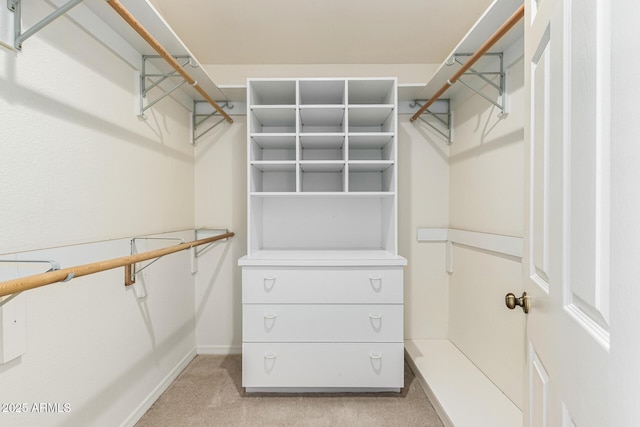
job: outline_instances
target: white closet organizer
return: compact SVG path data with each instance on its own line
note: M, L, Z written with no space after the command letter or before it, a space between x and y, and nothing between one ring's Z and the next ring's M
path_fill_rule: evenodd
M407 260L397 255L397 83L395 78L350 79L251 79L247 84L248 124L248 255L238 260L243 269L243 385L249 391L399 390L403 385L403 267Z

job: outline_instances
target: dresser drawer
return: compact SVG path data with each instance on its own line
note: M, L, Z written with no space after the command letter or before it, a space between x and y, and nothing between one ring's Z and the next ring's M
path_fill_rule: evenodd
M401 388L404 384L404 351L403 343L303 343L299 344L287 343L243 343L243 387L306 387Z
M262 305L244 304L243 309L243 342L403 342L403 305L292 305Z
M402 267L386 268L355 268L351 267L341 268L275 268L271 269L243 267L243 303L397 303L403 303L403 274Z

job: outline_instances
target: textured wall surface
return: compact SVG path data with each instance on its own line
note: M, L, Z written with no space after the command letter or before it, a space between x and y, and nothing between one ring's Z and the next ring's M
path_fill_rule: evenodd
M194 219L193 182L193 149L189 143L189 111L166 99L143 120L136 116L136 72L101 43L62 17L27 41L21 54L0 50L0 107L2 122L0 129L0 181L2 238L0 242L0 254L5 253L134 235L192 228ZM26 28L50 11L48 6L37 3L25 9Z
M15 426L97 426L132 425L153 402L170 382L195 355L194 289L188 250L161 259L137 276L136 288L124 286L123 268L74 279L66 283L55 284L25 292L27 352L20 357L0 366L0 402L26 404L26 413L0 413L0 424ZM130 238L19 253L18 259L52 259L67 267L123 256L130 253ZM141 240L136 243L138 252L160 248L176 242ZM193 240L193 230L161 236ZM43 404L59 405L49 410L33 410L34 405ZM36 273L34 266L30 271L21 266L17 276ZM10 269L14 268L12 264L0 266L7 277ZM10 309L13 300L2 309Z
M242 340L241 287L241 271L237 264L237 260L246 254L247 182L246 146L247 140L245 116L234 116L234 124L221 124L199 142L195 151L196 162L195 171L196 215L196 227L228 227L237 234L227 245L218 245L205 252L199 262L199 272L196 278L196 307L197 323L196 332L198 353L216 354L229 352L240 352Z
M448 155L449 148L441 137L420 122L409 123L410 115L404 114L399 116L399 170L398 174L399 230L399 253L409 260L405 272L405 339L424 339L447 338L449 312L448 278L445 268L445 256L444 245L437 243L418 243L416 238L417 228L426 227L448 227L449 188Z
M189 143L189 111L167 98L149 113L146 121L136 117L136 71L115 52L66 17L60 18L25 42L22 53L0 50L0 259L53 259L63 268L130 254L130 237L180 230L194 229L194 167L193 148ZM20 357L0 366L0 402L27 404L28 414L0 414L0 425L28 426L57 425L80 426L110 426L133 423L174 375L195 355L195 334L194 283L187 251L160 260L138 276L138 286L146 288L146 297L138 298L135 289L123 287L123 268L80 278L24 293L27 352ZM49 2L28 2L23 19L26 28L53 10ZM1 264L3 280L45 271L14 264ZM138 252L176 243L172 241L137 241ZM170 236L193 240L193 231L177 231ZM36 414L33 404L58 404ZM3 310L11 310L10 302Z
M497 117L498 110L476 94L454 108L455 128L455 142L451 145L450 168L450 224L451 228L522 237L523 203L524 89L524 66L521 58L507 69L510 112L503 120ZM464 247L453 247L454 271L450 276L449 339L519 407L522 409L524 345L524 316L522 311L508 311L504 304L504 295L509 292L520 295L522 291L521 266L519 259L499 256L490 252Z

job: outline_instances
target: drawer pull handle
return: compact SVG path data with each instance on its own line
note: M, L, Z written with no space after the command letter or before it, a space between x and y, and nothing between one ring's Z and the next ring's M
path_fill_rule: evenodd
M375 359L377 360L382 359L382 354L380 353L370 353L369 355L371 359Z
M272 276L265 276L263 280L265 290L267 291L271 291L275 283L276 279L276 277Z
M369 279L370 281L371 286L373 287L374 291L379 292L382 288L382 277L379 275L370 275Z
M265 359L275 359L277 357L277 353L273 352L269 352L271 353L265 353L264 356Z
M374 320L378 320L382 319L382 315L380 314L371 314L369 315L370 319Z
M276 318L277 316L277 314L273 313L265 313L264 316L265 319L271 320Z

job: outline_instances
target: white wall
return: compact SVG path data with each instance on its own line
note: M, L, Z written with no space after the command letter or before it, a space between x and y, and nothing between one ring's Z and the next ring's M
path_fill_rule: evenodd
M164 99L143 121L134 116L136 72L107 47L64 16L24 43L24 51L18 54L0 49L0 171L0 253L3 257L44 258L57 260L64 267L130 254L129 241L126 237L194 228L194 168L193 149L189 143L189 112L174 102ZM0 402L70 403L69 414L44 414L0 415L0 425L118 425L141 414L139 405L151 402L157 387L195 354L195 316L193 280L187 251L161 260L144 272L148 296L139 301L132 290L124 288L122 268L26 292L27 354L0 366ZM26 28L53 10L49 2L30 2L23 10ZM0 265L3 278L28 274L26 268L16 271L14 266ZM193 231L177 233L187 240L193 239Z
M136 286L146 290L146 298L137 298L137 289L124 286L124 269L120 268L25 292L27 350L24 355L0 366L0 402L26 403L27 413L1 413L0 418L1 425L22 426L102 426L133 425L170 382L195 355L194 289L188 250L160 259L138 276ZM20 253L15 256L3 255L2 259L53 259L66 268L130 254L130 238L107 241ZM45 271L22 265L18 273L12 264L2 264L2 280ZM69 412L39 413L33 410L33 405L42 403L59 404L60 411L68 403ZM176 243L163 241L137 241L138 251L152 250ZM167 237L181 237L186 241L193 240L193 230L163 235ZM15 301L11 301L2 309L8 309Z
M477 95L470 96L454 106L454 141L450 150L450 228L522 237L523 233L523 181L524 103L523 98L524 66L521 58L507 68L510 111L506 118L498 119L498 109ZM450 276L449 339L518 406L522 408L524 344L524 315L521 310L511 311L504 306L504 295L509 292L520 295L522 291L520 259L503 257L490 252L454 245L454 271Z
M468 89L463 92L453 109L454 121L454 142L451 146L449 162L451 186L450 203L450 226L454 228L522 237L523 179L522 172L523 164L524 119L523 100L524 68L522 59L518 61L506 69L508 82L509 112L505 119L498 117L499 110L478 95L470 95ZM468 99L464 94L469 94Z
M197 228L204 227L227 227L236 234L227 245L218 245L205 252L199 261L199 272L196 278L196 333L198 352L202 354L239 353L241 349L242 337L241 292L241 271L237 264L237 260L246 254L247 205L246 116L233 116L234 124L222 123L199 141L195 151L195 199Z
M449 212L449 188L448 159L449 149L445 140L419 121L413 123L409 122L411 115L403 114L399 116L398 137L399 168L398 175L399 253L409 261L405 271L405 339L427 339L446 338L448 333L449 293L447 274L445 268L445 252L441 244L417 243L416 232L417 228L426 227L447 227Z
M62 17L25 42L22 54L0 50L0 107L2 122L0 129L0 168L2 175L0 182L0 222L3 226L0 253L136 235L192 228L194 219L193 186L193 150L189 143L189 112L168 99L150 113L147 121L140 120L134 113L136 105L135 89L136 77L134 70L115 55L112 51L70 22L66 17ZM26 28L51 11L51 6L34 1L24 8Z

